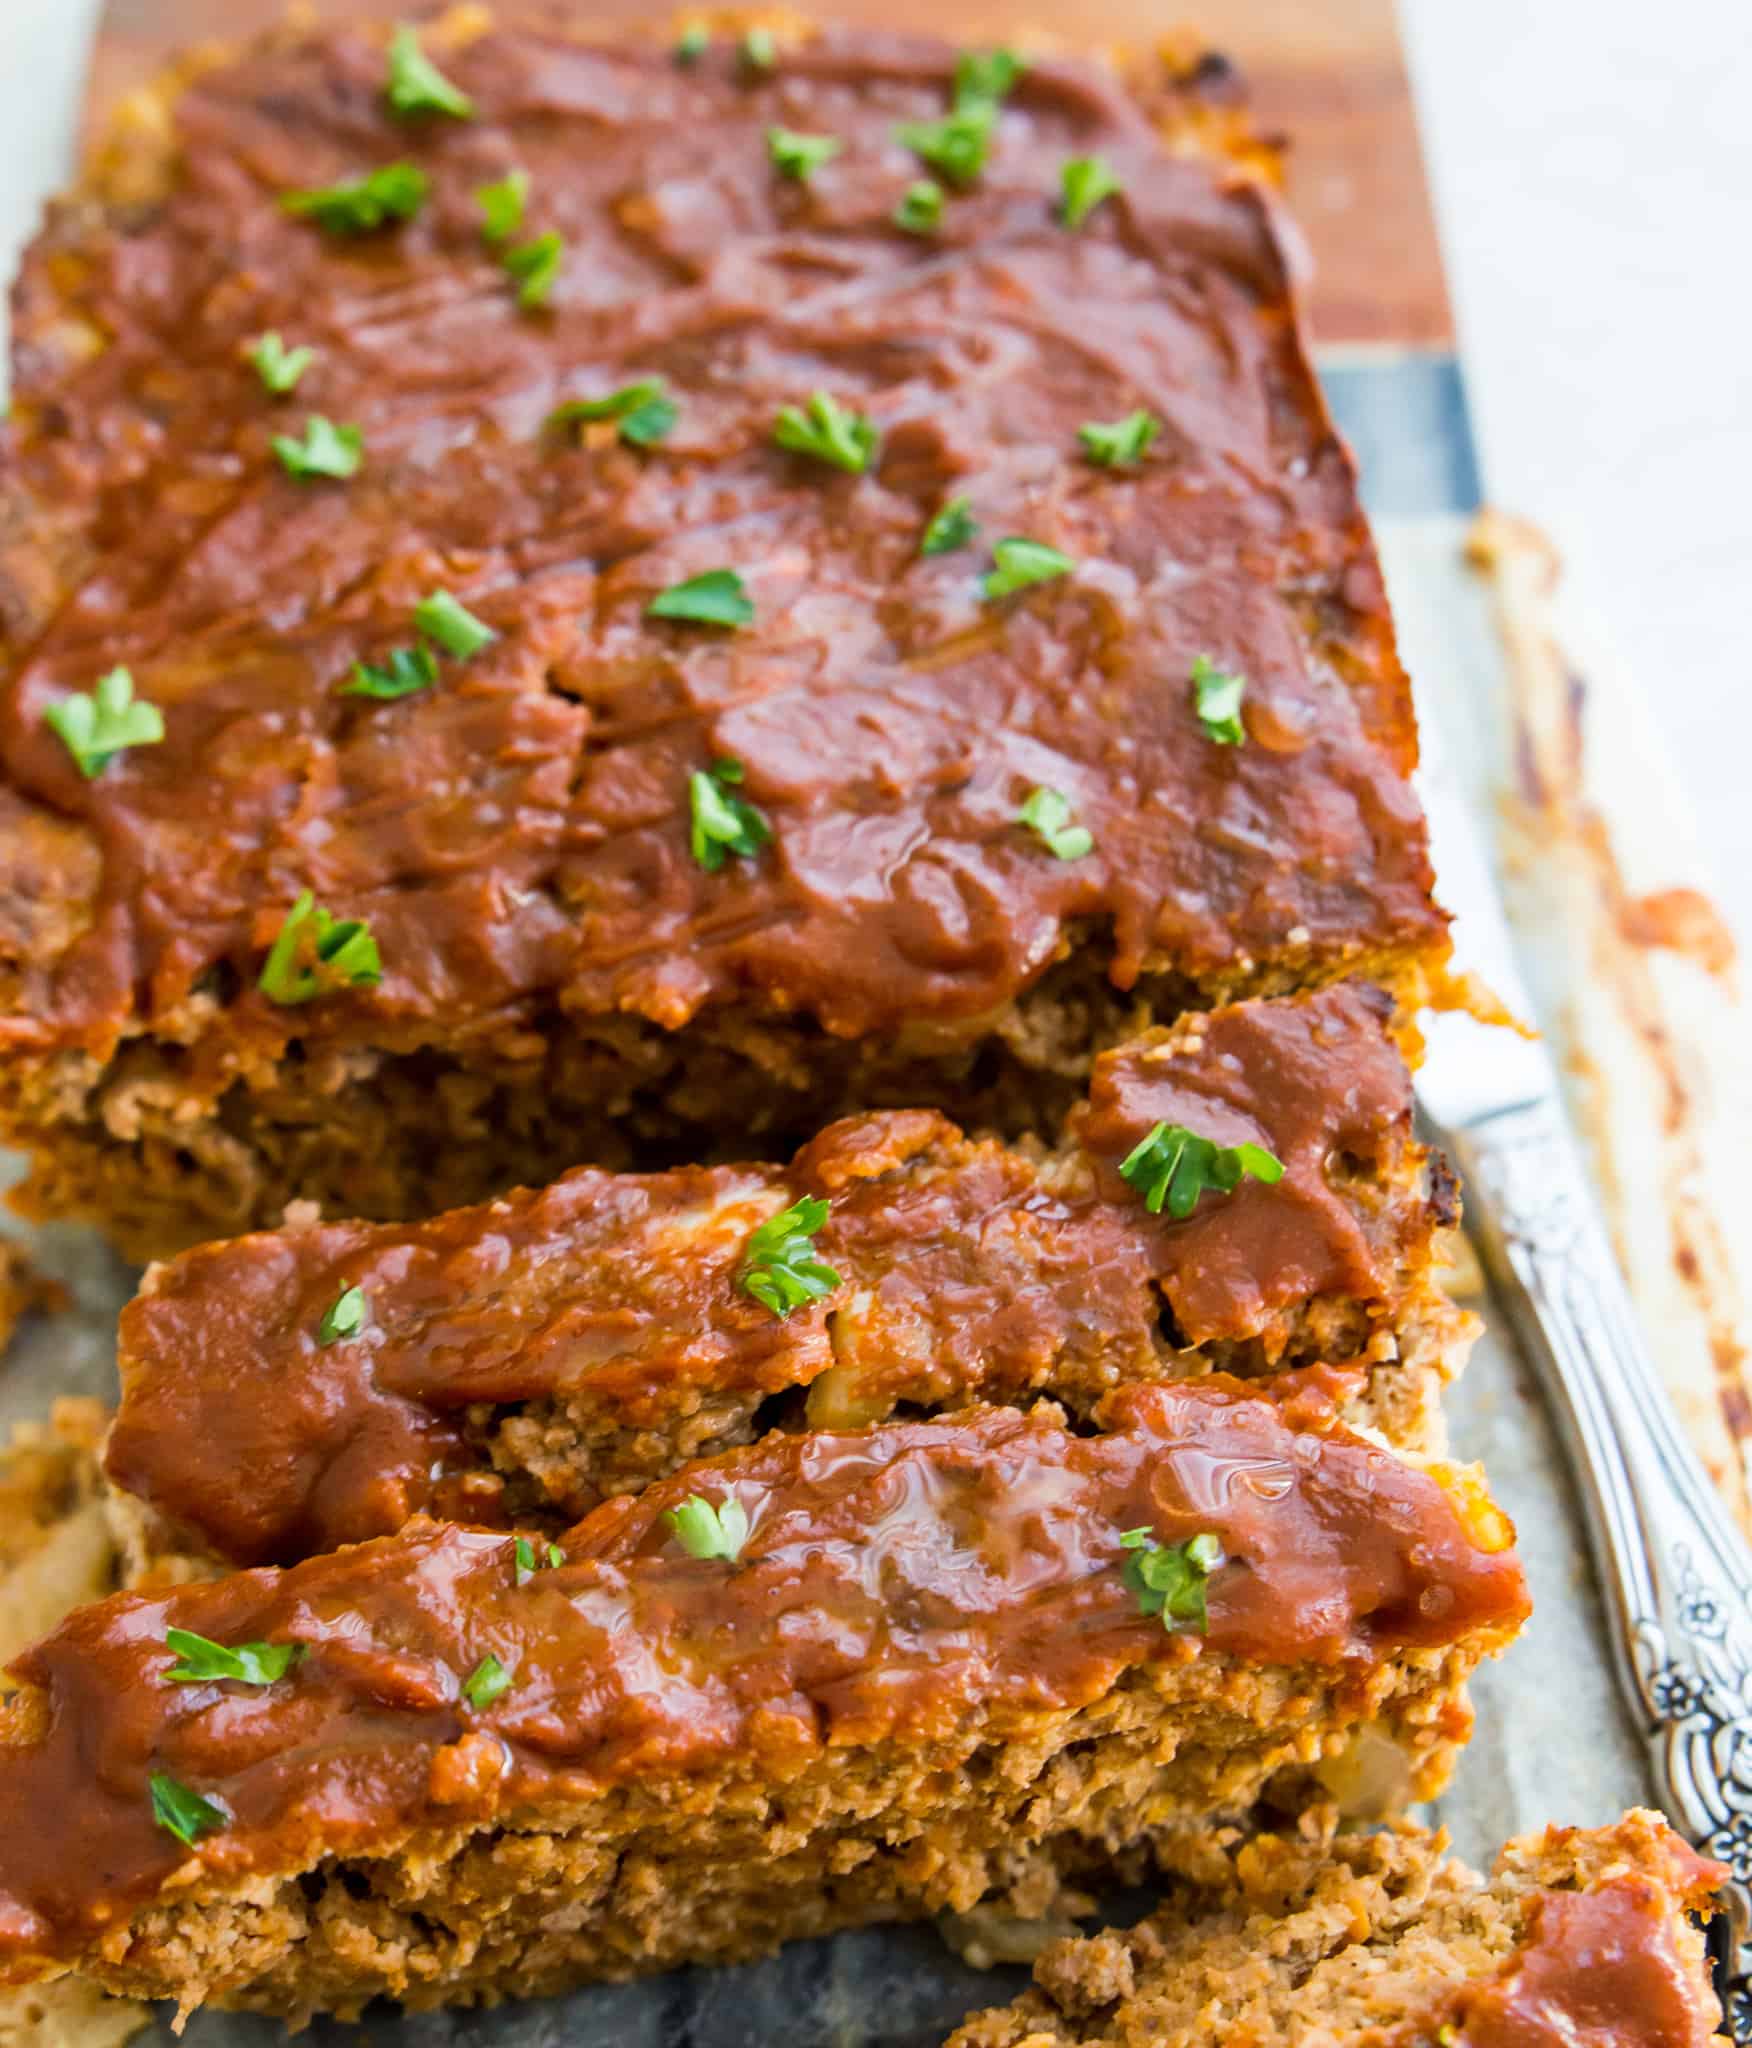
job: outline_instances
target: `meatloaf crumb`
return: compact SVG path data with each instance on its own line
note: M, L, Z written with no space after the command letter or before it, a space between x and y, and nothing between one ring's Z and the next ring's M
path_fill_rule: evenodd
M341 1542L390 1533L415 1512L560 1528L596 1503L770 1427L843 1426L979 1400L1058 1400L1085 1424L1114 1387L1141 1380L1318 1363L1355 1374L1354 1416L1408 1448L1439 1449L1438 1386L1462 1361L1473 1325L1434 1284L1432 1160L1412 1134L1410 1082L1377 994L1351 984L1306 998L1246 1003L1105 1054L1065 1140L1052 1152L969 1140L933 1111L881 1113L829 1126L785 1168L727 1167L619 1177L581 1168L549 1188L411 1226L301 1223L195 1252L151 1273L120 1327L123 1402L106 1458L111 1480L147 1507L146 1541L158 1550L204 1552L235 1564L286 1563ZM1154 1213L1117 1167L1160 1122L1271 1151L1283 1177L1205 1193L1185 1219ZM827 1204L812 1242L834 1283L781 1317L740 1285L753 1230L800 1200ZM325 1342L326 1312L357 1290L358 1328Z
M1694 1855L1656 1814L1638 1811L1598 1830L1556 1828L1508 1844L1488 1882L1445 1856L1445 1840L1410 1827L1320 1841L1232 1834L1219 1856L1202 1840L1181 1856L1173 1900L1129 1933L1067 1938L1048 1947L1035 1965L1035 1988L1009 2008L977 2015L956 2032L947 2048L1227 2048L1245 2042L1303 2048L1526 2048L1587 2041L1632 2048L1721 2048L1720 2015L1701 1936L1688 1915L1710 1911L1722 1871ZM1170 1869L1177 1861L1166 1843L1157 1852Z
M1262 156L1193 72L1041 54L1011 88L984 167L922 236L892 218L918 170L894 130L946 113L958 52L933 39L822 28L750 68L727 37L684 65L656 38L594 47L556 28L494 28L447 56L473 118L399 120L385 103L382 35L334 24L188 69L27 252L15 301L13 411L0 442L0 1118L36 1162L26 1198L37 1212L92 1217L136 1257L268 1223L295 1197L380 1220L432 1213L589 1161L626 1169L788 1147L846 1110L934 1102L974 1127L1053 1129L1103 1045L1190 1008L1368 974L1412 1004L1447 949L1415 794L1412 709L1350 463L1311 374ZM120 666L165 728L86 772L46 715ZM543 305L520 304L474 195L513 164L529 174L528 233L560 237L560 270ZM391 702L346 687L418 646L414 609L439 588L497 637ZM413 217L349 236L278 202L400 160L427 184ZM260 986L272 944L308 891L315 909L366 926L380 972L325 967L312 920L292 934L300 1001ZM877 438L861 474L775 444L775 420L822 392ZM658 379L679 412L660 438L548 424L555 409ZM765 837L714 858L694 846L694 792L724 764ZM737 630L649 616L666 588L733 570L754 614ZM275 453L315 415L361 434L356 474L297 477ZM983 588L1005 536L1057 549L1068 570L1008 597ZM1204 729L1192 679L1199 661L1244 678L1239 744ZM1093 460L1078 431L1144 409L1158 430L1140 461ZM843 147L814 177L783 176L768 152L772 127L829 132ZM248 352L265 332L317 351L295 394L265 390ZM1121 188L1076 224L1063 218L1062 166L1099 156ZM977 539L945 553L921 545L933 516L965 498ZM1064 803L1087 850L1024 822L1037 790Z
M380 1992L418 2004L462 2002L756 1952L831 1927L970 1907L1023 1883L1038 1906L1052 1868L1074 1870L1163 1829L1319 1802L1318 1767L1366 1734L1405 1751L1408 1796L1438 1787L1468 1724L1462 1681L1525 1617L1526 1589L1500 1517L1444 1476L1354 1435L1296 1374L1258 1387L1217 1378L1123 1391L1098 1437L1070 1436L1044 1407L766 1440L604 1505L570 1532L556 1558L504 1535L431 1523L306 1562L88 1607L14 1663L23 1688L0 1722L0 1977L78 1968L112 1991L284 2011L355 2011ZM298 1653L271 1682L169 1681L171 1626L220 1644L294 1645ZM197 1806L188 1846L152 1819L166 1782ZM1142 1547L1195 1588L1188 1607L1134 1574ZM684 1542L675 1514L691 1502L720 1540ZM1215 1467L1256 1480L1211 1491Z

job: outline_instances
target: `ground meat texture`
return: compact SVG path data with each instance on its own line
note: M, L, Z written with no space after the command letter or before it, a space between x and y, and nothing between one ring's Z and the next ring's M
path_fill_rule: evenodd
M394 1530L415 1512L558 1530L596 1503L770 1428L839 1427L984 1400L1060 1402L1087 1425L1114 1388L1136 1381L1309 1365L1338 1371L1357 1416L1407 1448L1439 1449L1438 1388L1462 1361L1473 1323L1433 1281L1434 1235L1453 1217L1438 1169L1412 1134L1410 1082L1379 993L1347 984L1306 998L1253 1001L1143 1036L1099 1060L1088 1098L1055 1151L972 1141L934 1111L879 1113L830 1125L786 1167L687 1168L647 1177L578 1169L549 1188L406 1227L312 1222L195 1251L151 1273L120 1327L123 1404L106 1453L111 1481L145 1506L148 1548L209 1554L234 1564L278 1563ZM1117 1167L1159 1121L1270 1150L1285 1174L1205 1196L1186 1219L1152 1213ZM828 1204L814 1250L838 1283L781 1318L740 1285L753 1231L780 1211L810 1199ZM355 1288L365 1302L355 1334L325 1343L324 1315Z
M34 1157L34 1208L94 1218L138 1256L274 1221L289 1198L383 1220L459 1205L589 1159L618 1168L786 1149L845 1109L927 1102L1008 1131L1055 1126L1099 1049L1154 1018L1366 972L1412 1003L1446 952L1415 795L1413 715L1351 466L1312 378L1260 157L1208 101L1221 79L1042 55L1009 94L984 169L923 236L891 218L920 165L893 130L946 112L956 52L934 41L822 29L749 68L726 37L689 65L655 42L592 48L551 29L493 29L445 53L475 118L398 120L385 106L382 40L339 25L189 71L27 253L15 304L13 413L0 442L0 988L7 1015L0 1115ZM289 1007L256 985L270 945L301 892L372 931L383 974ZM414 646L413 607L445 588L497 636L394 702L345 693L354 669ZM120 665L166 726L87 779L44 713ZM349 236L283 210L279 197L400 160L430 181L415 218ZM516 164L529 174L526 232L564 238L547 306L522 308L473 195ZM771 841L708 869L691 852L690 778L731 759ZM879 450L856 475L774 445L775 417L820 390L873 423ZM557 406L661 378L680 412L659 442L544 425ZM742 575L755 618L736 631L648 616L665 587L722 568ZM272 449L314 414L359 430L365 452L351 479L291 477ZM1014 535L1061 550L1074 570L1003 599L982 592L995 543ZM1199 657L1246 678L1242 745L1206 736L1191 685ZM1161 429L1138 463L1092 461L1077 430L1145 408ZM1073 229L1060 216L1062 165L1099 155L1122 187ZM266 392L246 352L265 331L318 353L293 394ZM1064 859L1019 819L1034 789L1057 791L1092 847ZM832 134L842 151L806 181L774 168L769 127ZM979 531L967 548L923 553L926 523L965 496Z
M1223 2048L1238 2041L1283 2043L1285 2048L1430 2048L1449 2041L1475 2048L1558 2048L1584 2040L1601 2048L1714 2048L1721 2019L1701 1933L1688 1916L1711 1911L1722 1870L1693 1854L1658 1815L1635 1811L1604 1829L1553 1828L1507 1845L1488 1882L1444 1855L1444 1839L1413 1828L1312 1841L1272 1835L1158 1843L1158 1859L1174 1875L1169 1904L1128 1933L1059 1940L1038 1958L1035 1989L1008 2008L977 2015L955 2033L948 2048Z
M1502 1518L1466 1485L1355 1436L1299 1375L1256 1389L1219 1379L1126 1390L1097 1438L1071 1436L1041 1408L765 1440L602 1507L568 1533L557 1564L499 1534L430 1524L304 1563L84 1608L14 1666L24 1688L0 1725L0 1971L18 1977L72 1963L110 1989L287 2011L355 2011L376 1994L451 2003L750 1953L829 1927L970 1907L1172 1828L1318 1799L1321 1770L1365 1735L1401 1748L1409 1796L1435 1790L1467 1728L1463 1678L1525 1618L1526 1588ZM1136 1594L1124 1534L1169 1547L1211 1536L1202 1618L1173 1629ZM166 1683L171 1625L222 1643L297 1642L302 1653L273 1684ZM691 1496L745 1513L750 1531L734 1558L690 1554L666 1516ZM166 1774L224 1815L188 1848L151 1818L152 1774ZM498 1696L474 1700L467 1683L489 1653L510 1677Z

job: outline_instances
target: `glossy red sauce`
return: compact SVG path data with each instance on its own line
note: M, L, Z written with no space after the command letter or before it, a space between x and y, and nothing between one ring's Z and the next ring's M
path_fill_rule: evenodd
M954 51L934 41L834 31L752 73L723 41L691 68L656 47L601 51L539 30L495 32L445 60L478 118L398 122L384 110L382 46L343 27L203 73L177 102L175 188L144 207L61 210L27 257L18 296L14 419L1 446L0 954L13 1044L109 1051L128 1029L174 1020L194 1089L296 1036L312 1053L362 1043L401 1052L538 1017L629 1015L669 1028L728 1003L812 1016L832 1033L976 1033L1070 944L1093 940L1121 988L1152 970L1242 989L1437 947L1409 704L1350 467L1307 368L1268 197L1228 165L1158 144L1173 88L1133 96L1092 63L1040 57L1009 99L986 172L923 238L890 222L919 166L892 130L946 110ZM303 889L376 934L383 982L286 1011L256 992L256 973L288 907ZM422 693L386 704L338 694L354 665L410 643L412 606L443 585L500 635ZM168 732L84 781L42 712L123 662ZM277 197L408 158L430 176L431 199L405 226L346 240L282 212ZM515 164L530 175L526 233L560 232L566 261L547 311L520 312L472 195ZM774 843L711 874L689 857L688 776L733 756ZM556 404L662 377L682 409L669 440L646 451L543 431ZM820 387L871 416L883 439L874 470L852 477L774 447L774 416ZM739 634L646 618L666 585L723 566L743 574L759 618ZM314 412L361 429L366 459L351 482L292 480L270 449ZM1076 575L996 605L980 596L993 541L1015 533L1069 552ZM1203 737L1188 680L1200 653L1247 675L1245 746ZM1143 406L1163 429L1141 466L1106 470L1084 458L1076 430ZM1088 857L1061 862L1015 821L1035 786L1059 789L1095 839ZM1055 213L1066 159L1101 154L1125 186L1073 233ZM267 329L319 355L291 398L270 398L243 353ZM774 173L768 125L834 134L844 152L805 184ZM923 558L926 521L951 496L971 498L979 544Z

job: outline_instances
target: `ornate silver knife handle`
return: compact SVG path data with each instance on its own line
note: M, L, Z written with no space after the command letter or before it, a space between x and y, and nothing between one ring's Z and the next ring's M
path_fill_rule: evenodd
M1475 1210L1481 1245L1568 1438L1609 1613L1620 1682L1647 1739L1658 1796L1689 1841L1728 1868L1725 2004L1734 2041L1752 2044L1752 1555L1679 1423L1642 1335L1561 1108L1549 1097L1485 1115L1448 1135L1463 1172L1481 1196Z

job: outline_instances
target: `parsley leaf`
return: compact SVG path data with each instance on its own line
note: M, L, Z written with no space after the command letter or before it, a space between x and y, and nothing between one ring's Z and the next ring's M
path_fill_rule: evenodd
M462 1693L469 1705L478 1711L490 1707L510 1689L512 1682L511 1672L490 1652L483 1657L461 1686Z
M827 1200L807 1196L760 1224L750 1235L739 1282L743 1291L782 1319L807 1302L824 1297L840 1284L840 1274L816 1258L812 1235L825 1224L830 1210Z
M463 119L473 117L473 101L440 72L422 52L415 29L404 23L397 28L391 42L385 96L392 111L402 116L432 112Z
M188 1682L231 1680L254 1686L268 1686L282 1677L302 1652L302 1645L256 1642L227 1647L194 1632L171 1627L166 1630L165 1644L179 1659L166 1673L167 1681Z
M751 71L764 72L774 69L777 58L776 40L769 29L756 27L747 31L741 41L739 54L745 67Z
M944 206L944 191L934 180L924 179L910 184L892 215L895 225L909 233L923 235L935 232L941 224Z
M1150 412L1141 409L1111 423L1089 422L1078 427L1079 437L1091 461L1109 468L1137 463L1160 432L1160 424Z
M565 253L564 239L555 231L549 231L527 242L505 250L501 260L506 270L519 281L518 302L526 311L546 307L559 276Z
M664 1511L661 1519L683 1549L692 1557L699 1560L718 1559L734 1562L739 1556L749 1533L748 1514L740 1502L732 1496L717 1508L696 1493L678 1507Z
M941 506L928 523L921 538L919 551L922 556L933 556L957 550L969 544L978 534L978 524L972 513L970 498L959 496Z
M308 345L286 350L278 331L267 331L253 343L248 353L264 387L271 394L281 396L291 392L314 360L316 351Z
M420 644L412 647L392 649L385 664L380 666L362 661L355 662L350 680L342 685L339 693L389 701L417 692L435 683L438 673L436 661L429 648Z
M1061 218L1065 226L1074 229L1080 227L1087 217L1103 200L1123 190L1120 180L1102 157L1067 159L1062 168L1062 195Z
M577 423L615 421L620 439L635 446L648 446L666 437L679 419L679 406L665 394L662 382L656 379L639 380L597 399L577 399L565 402L550 413L547 423L550 429Z
M965 111L971 107L1002 103L1026 69L1026 60L1010 49L996 48L988 51L963 51L957 59L954 77L953 105L957 111Z
M426 200L430 184L424 171L410 162L396 162L379 168L358 179L323 188L288 191L279 196L282 209L297 216L314 219L327 233L348 235L372 232L391 222L412 219Z
M1022 537L1013 536L998 541L993 548L994 567L983 578L984 595L989 599L1002 598L1024 588L1068 574L1077 567L1075 559L1048 545Z
M1270 1151L1249 1142L1224 1148L1180 1125L1159 1121L1117 1167L1122 1178L1145 1195L1146 1209L1159 1214L1165 1206L1173 1219L1189 1217L1204 1192L1232 1193L1245 1175L1268 1185L1282 1180L1285 1166Z
M1219 670L1207 655L1201 654L1195 658L1191 672L1195 709L1206 738L1218 744L1239 745L1246 741L1246 733L1240 715L1243 698L1247 685L1244 675Z
M415 625L434 640L452 657L465 660L499 638L499 634L470 612L449 592L439 589L415 606L413 617Z
M685 28L675 42L673 52L676 62L684 66L694 64L704 55L710 44L710 35L705 26L696 22Z
M118 666L104 675L90 692L73 692L45 706L43 720L62 740L82 776L90 781L100 775L113 756L129 748L160 743L164 737L163 715L157 706L135 697L131 671Z
M1093 837L1086 828L1071 824L1071 805L1061 792L1045 787L1036 787L1024 802L1018 815L1019 822L1035 832L1056 858L1066 861L1081 859L1093 850Z
M781 176L805 183L814 172L843 151L844 143L834 136L802 133L774 125L765 131L770 160Z
M382 977L379 950L366 922L359 920L337 920L316 904L311 890L303 891L287 914L267 956L257 985L276 1004L298 1005L346 985L376 986Z
M524 1537L517 1537L514 1547L514 1578L517 1585L522 1586L542 1568L557 1569L565 1563L565 1555L559 1545L551 1542L544 1543L539 1553L534 1543Z
M937 121L903 123L895 129L896 140L958 187L973 183L987 162L997 110L992 103L977 100Z
M867 416L842 409L830 395L817 390L808 401L806 411L790 405L779 410L772 435L779 447L818 459L853 474L865 471L874 455L879 441L878 431Z
M226 1809L194 1792L167 1773L153 1771L148 1779L153 1821L191 1847L201 1834L222 1828L231 1817Z
M1161 1544L1146 1526L1123 1532L1120 1545L1130 1553L1123 1562L1123 1577L1144 1615L1160 1616L1166 1630L1204 1633L1208 1625L1206 1587L1209 1578L1225 1561L1218 1537L1212 1532L1201 1533L1176 1546Z
M755 616L754 606L747 596L741 575L733 569L709 570L664 589L646 605L646 615L735 628L751 624Z
M505 241L521 227L530 185L528 173L520 168L512 168L503 179L478 187L473 195L483 214L482 235L487 242L495 244Z
M689 781L691 824L690 847L693 859L710 873L721 869L730 853L753 859L773 837L771 827L760 811L735 793L731 785L741 782L744 770L736 760L725 759L714 763L710 770L692 772Z
M363 1289L356 1285L344 1290L324 1313L319 1323L317 1335L319 1344L326 1347L334 1342L355 1337L364 1326L368 1305Z
M323 478L348 479L358 471L363 455L363 435L357 426L346 424L337 426L320 414L308 417L302 439L284 434L273 436L272 449L289 475L298 479Z

